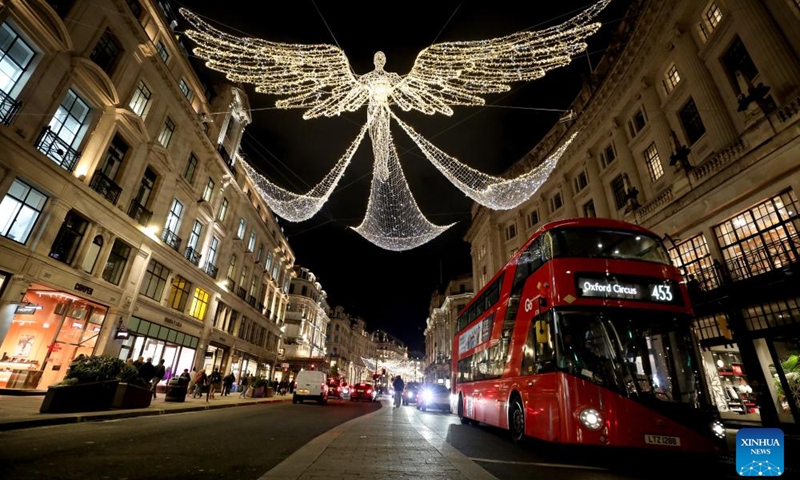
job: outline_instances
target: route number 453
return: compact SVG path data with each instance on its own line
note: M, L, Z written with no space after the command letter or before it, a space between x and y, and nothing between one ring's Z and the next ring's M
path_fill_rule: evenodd
M651 294L651 299L658 301L664 301L668 302L673 300L673 294L669 285L654 285Z

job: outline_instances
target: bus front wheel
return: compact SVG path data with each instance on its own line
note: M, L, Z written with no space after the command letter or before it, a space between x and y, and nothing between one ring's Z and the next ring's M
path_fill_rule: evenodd
M461 423L465 425L468 425L472 423L471 419L467 418L464 414L464 402L463 397L459 396L457 413L459 417Z
M523 406L520 398L516 396L512 399L509 417L509 427L512 439L516 442L522 441L525 435L525 419Z

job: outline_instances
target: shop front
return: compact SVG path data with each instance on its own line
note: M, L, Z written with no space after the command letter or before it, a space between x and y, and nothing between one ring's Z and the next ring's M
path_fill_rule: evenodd
M42 390L63 380L72 360L80 354L90 356L94 354L97 341L108 314L108 307L88 300L74 294L32 283L20 302L15 301L12 322L0 348L0 388L35 390Z
M135 360L141 357L145 360L150 357L153 361L156 366L161 359L165 359L166 375L162 382L166 383L172 375L179 375L185 369L192 370L200 339L196 336L177 329L183 326L178 322L172 320L172 325L168 326L153 322L133 315L129 320L126 328L117 332L117 340L123 340L117 357L124 360L131 359Z

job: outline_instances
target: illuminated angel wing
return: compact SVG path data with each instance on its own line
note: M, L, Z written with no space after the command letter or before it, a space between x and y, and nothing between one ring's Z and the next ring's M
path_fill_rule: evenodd
M451 105L482 105L486 102L478 95L508 91L512 82L537 80L548 71L568 64L574 56L586 49L585 39L597 31L601 25L592 21L612 0L601 0L573 18L559 25L538 31L525 31L489 40L449 42L434 44L419 53L411 70L392 92L392 99L397 106L406 111L413 109L429 114L440 113L452 116Z
M204 60L209 68L223 73L230 81L254 84L256 92L287 97L276 102L278 108L302 108L309 110L302 116L307 119L322 116L332 116L344 111L356 111L368 100L368 91L357 80L343 51L336 46L324 44L309 45L272 42L256 38L235 36L223 32L213 27L189 10L181 7L180 12L194 28L186 31L187 36L198 45L192 52Z

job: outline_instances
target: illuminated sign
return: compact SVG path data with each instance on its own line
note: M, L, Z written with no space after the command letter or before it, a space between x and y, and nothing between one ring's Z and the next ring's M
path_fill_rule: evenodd
M597 277L585 275L576 275L576 290L579 297L599 298L622 299L671 304L683 304L682 297L677 282L670 280L662 280L647 278L637 278L614 276L607 276Z
M35 314L35 312L42 309L42 306L37 304L18 304L15 310L15 314L22 315L28 315Z

